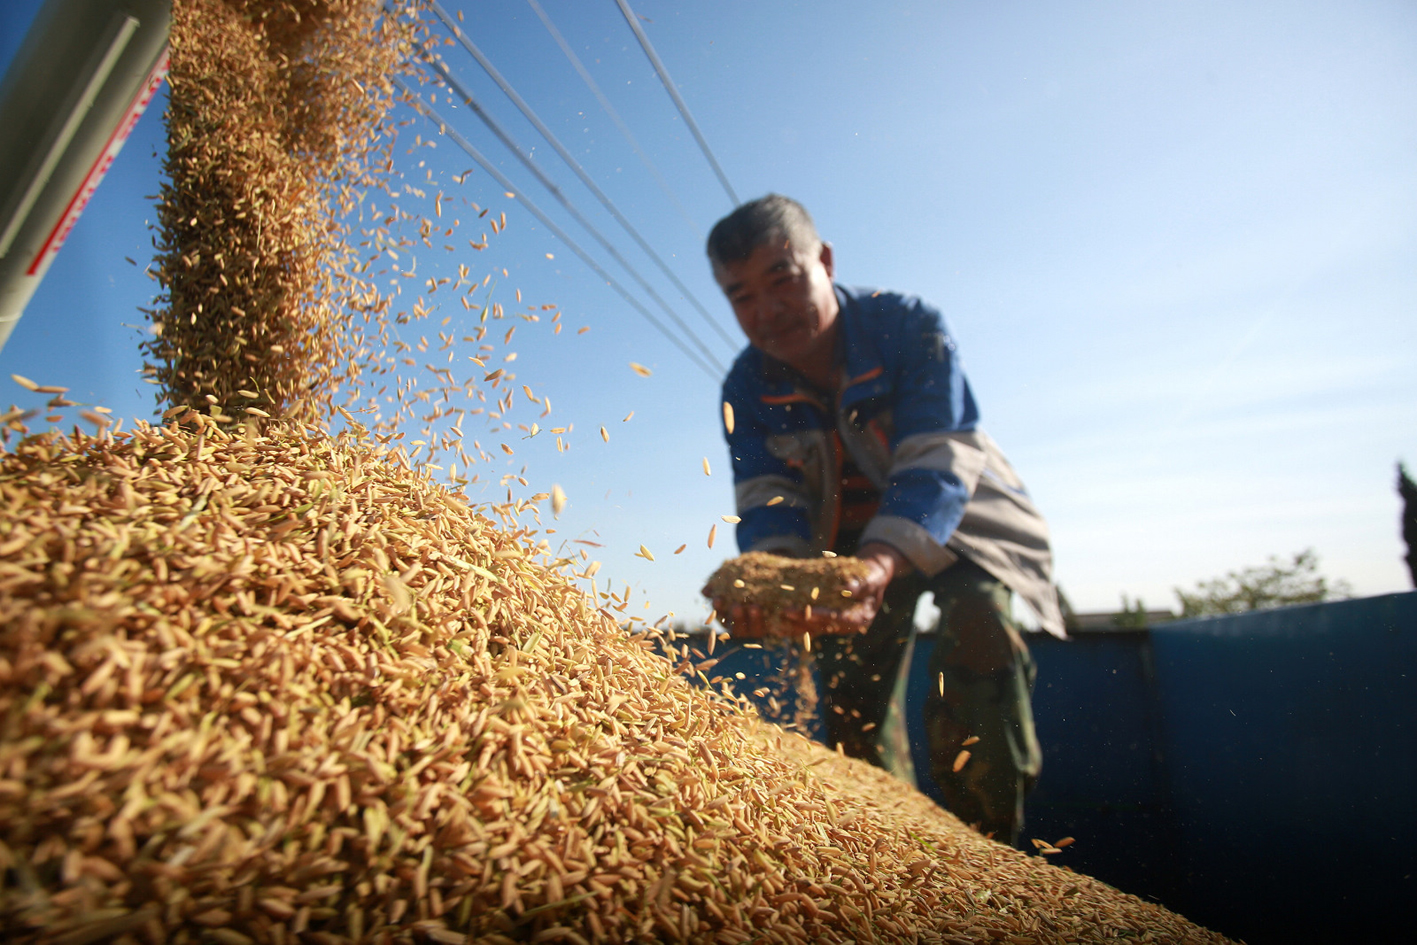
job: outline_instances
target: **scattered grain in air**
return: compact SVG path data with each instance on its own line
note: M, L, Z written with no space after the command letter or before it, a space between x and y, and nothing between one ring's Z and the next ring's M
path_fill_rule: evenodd
M639 547L639 555L647 560L652 562L655 560L653 555L642 543Z
M567 497L562 487L558 484L553 484L551 495L552 507L554 516L559 517L567 503Z
M952 771L958 774L968 762L971 756L971 752L967 750L961 750L957 755L952 765Z
M548 252L544 256L549 260L554 260L554 254Z
M711 549L714 544L716 533L716 524L711 526L707 539L707 547Z
M600 428L600 433L603 440L608 443L609 437L606 427L602 425Z
M962 742L962 746L967 747L978 743L981 739L977 736L970 736ZM941 674L942 678L943 674Z
M824 557L831 558L837 557L836 553L825 549L822 553Z
M1069 836L1061 839L1052 845L1058 849L1062 849L1071 845L1075 842L1075 838Z
M810 598L813 600L817 600L819 595L820 589L819 587L813 587L810 593Z
M591 331L590 326L584 326L577 330L577 335L582 335Z
M741 522L741 517L734 515L722 515L721 520L728 524L737 524Z
M630 362L631 369L638 375L642 377L648 377L652 375L652 371L643 365L635 362Z
M703 457L703 469L706 476L710 476L711 472L710 465L707 457Z
M937 681L939 693L942 697L944 694L944 676L943 672L939 672Z
M796 590L795 586L787 584L780 584L779 586L782 590L791 592Z
M627 416L622 419L622 422L628 422L634 415L633 409Z
M683 552L686 548L688 544L682 544L672 553L677 555Z
M722 409L724 422L727 433L731 434L734 432L735 424L734 411L732 405L725 400L722 405Z
M741 579L736 579L733 581L733 585L738 588L742 588L746 586L746 583Z
M38 391L40 385L33 381L27 378L17 374L11 374L12 380L21 387L33 392Z
M779 495L772 498L767 501L766 506L774 506L783 502L785 497Z

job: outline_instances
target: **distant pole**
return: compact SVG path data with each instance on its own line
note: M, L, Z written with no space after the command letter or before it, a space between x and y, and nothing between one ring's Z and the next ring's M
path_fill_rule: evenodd
M1409 476L1405 466L1399 461L1397 489L1403 502L1403 509L1401 515L1401 532L1407 551L1405 559L1414 588L1417 588L1417 483Z
M53 260L166 74L171 0L46 0L0 84L0 257L0 349L4 344Z

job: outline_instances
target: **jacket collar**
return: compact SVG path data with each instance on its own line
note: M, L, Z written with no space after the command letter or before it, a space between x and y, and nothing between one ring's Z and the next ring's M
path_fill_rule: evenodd
M846 367L841 400L843 406L886 395L890 390L883 361L867 323L868 317L864 309L874 296L867 294L867 290L851 289L838 285L835 288L840 307L841 330L838 336L838 359Z

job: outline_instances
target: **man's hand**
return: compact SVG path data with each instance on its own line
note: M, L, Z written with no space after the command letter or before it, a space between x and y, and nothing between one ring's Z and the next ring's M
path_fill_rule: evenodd
M872 542L862 546L856 557L871 566L869 573L850 587L852 598L856 603L840 615L846 619L836 621L851 623L864 630L874 619L881 607L886 589L895 577L909 572L912 566L904 556L892 546L879 542Z
M765 634L763 609L755 604L732 604L720 599L714 599L712 603L718 618L729 631L731 635L743 638L762 638Z

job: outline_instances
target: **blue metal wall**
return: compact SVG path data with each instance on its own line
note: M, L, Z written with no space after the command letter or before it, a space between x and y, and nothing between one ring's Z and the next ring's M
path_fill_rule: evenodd
M1175 622L1146 631L1091 633L1066 642L1039 635L1030 640L1039 671L1034 713L1046 760L1038 788L1030 798L1025 836L1051 841L1073 835L1077 842L1052 860L1168 906L1227 934L1253 943L1417 940L1417 627L1417 592L1216 618ZM715 673L745 672L742 692L775 670L770 651L727 650ZM926 669L934 638L918 638L906 698L917 708L931 684ZM921 789L935 798L918 720L908 729Z

